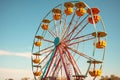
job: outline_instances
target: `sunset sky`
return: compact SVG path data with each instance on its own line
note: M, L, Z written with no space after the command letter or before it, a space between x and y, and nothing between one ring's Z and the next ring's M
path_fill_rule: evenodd
M31 50L34 36L37 29L42 19L52 8L61 3L63 3L70 0L0 0L0 80L3 80L7 78L12 78L16 80L20 80L23 77L28 77L33 78L33 76L31 66ZM119 21L120 15L120 9L119 11L120 5L119 6L120 0L80 0L78 1L82 1L86 3L91 7L96 7L100 8L101 12L100 13L105 23L107 32L107 49L104 63L103 68L103 74L101 75L109 75L114 74L120 76L120 42L119 44L120 38L120 19Z

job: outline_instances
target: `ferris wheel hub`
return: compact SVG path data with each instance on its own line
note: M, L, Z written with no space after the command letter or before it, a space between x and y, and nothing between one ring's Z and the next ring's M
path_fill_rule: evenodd
M60 42L60 38L58 37L57 36L54 40L54 45L57 46Z

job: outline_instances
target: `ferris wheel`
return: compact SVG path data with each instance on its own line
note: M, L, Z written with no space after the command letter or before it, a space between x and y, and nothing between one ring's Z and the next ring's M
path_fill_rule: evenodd
M105 54L106 40L106 36L107 34L105 30L105 26L102 19L100 15L100 11L99 9L95 7L94 8L89 7L86 3L77 1L72 1L70 2L66 2L62 4L60 4L55 7L48 12L41 22L37 30L33 41L32 52L31 61L32 59L32 69L34 76L35 80L83 80L88 76L90 76L94 80L99 76L102 74L102 67L104 59Z

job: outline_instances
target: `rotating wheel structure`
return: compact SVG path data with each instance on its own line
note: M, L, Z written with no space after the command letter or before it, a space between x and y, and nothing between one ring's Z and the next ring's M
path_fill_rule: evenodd
M100 10L97 8L89 7L86 3L77 1L66 2L55 7L48 12L41 22L37 30L33 41L32 52L31 60L32 62L32 69L34 76L35 80L39 79L40 80L85 80L87 76L89 76L94 80L99 76L102 74L102 65L104 60L106 44L106 36L107 34L105 30L105 26L102 19L100 15Z

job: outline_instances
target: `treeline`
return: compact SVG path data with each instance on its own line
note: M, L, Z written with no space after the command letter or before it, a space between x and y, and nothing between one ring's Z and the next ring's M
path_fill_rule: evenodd
M101 76L101 79L99 80L120 80L120 76L112 75L110 76ZM21 80L33 80L35 79L31 79L28 77L23 77L25 78L21 78ZM4 80L15 80L11 78L7 79Z
M115 75L110 75L112 76L101 76L101 79L99 80L120 80L120 77Z

